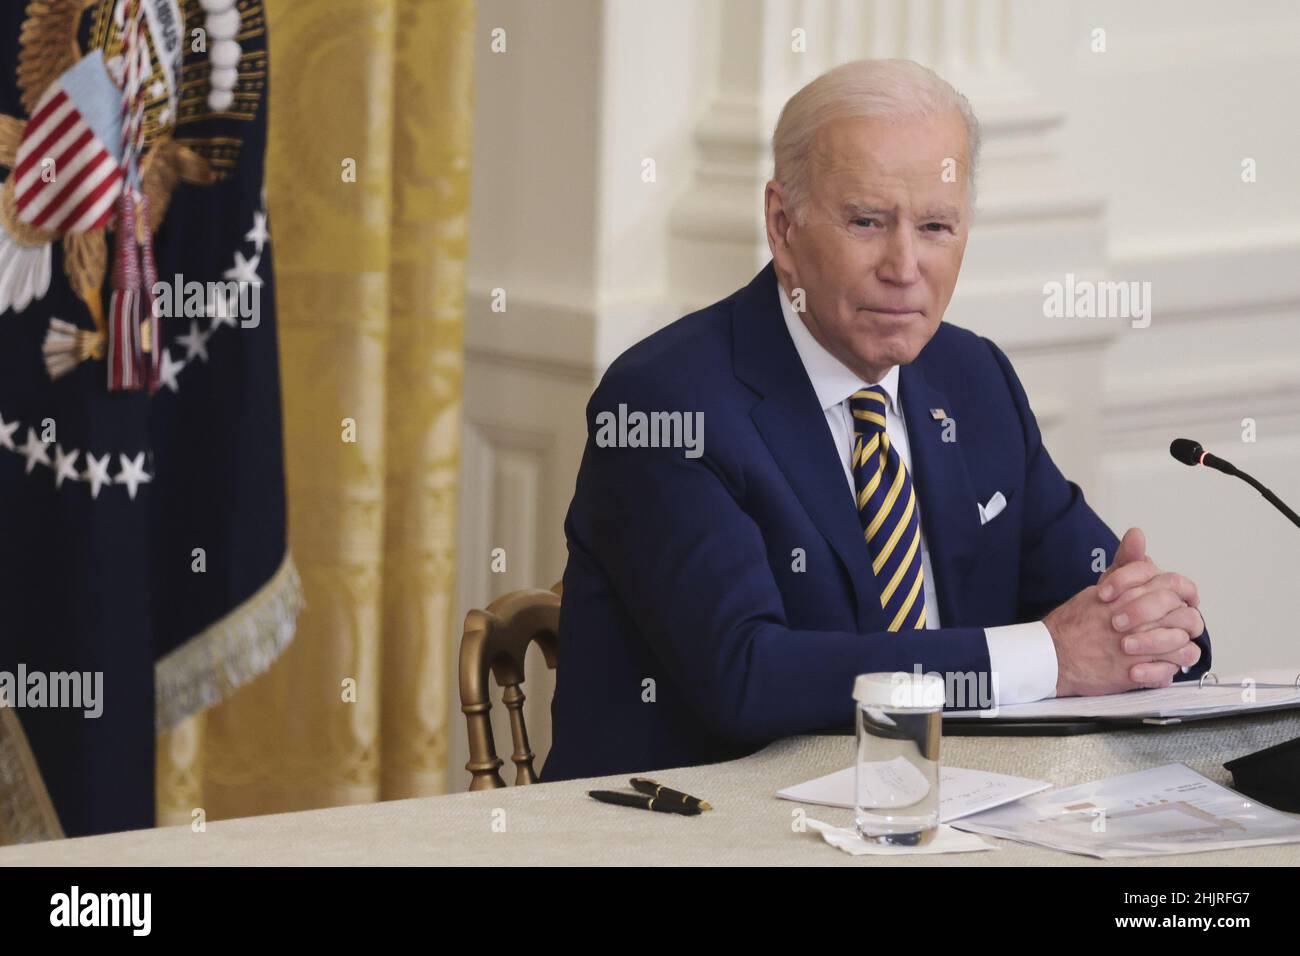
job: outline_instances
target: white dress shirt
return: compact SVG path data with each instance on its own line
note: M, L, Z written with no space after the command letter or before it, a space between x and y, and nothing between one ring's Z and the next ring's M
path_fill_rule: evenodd
M867 387L879 387L887 396L886 429L890 442L911 475L910 447L902 407L898 400L899 368L894 365L879 383L866 383L819 344L794 310L785 289L778 283L781 307L791 337L821 405L840 457L850 494L856 505L856 491L850 463L855 432L848 400L854 392ZM1037 622L985 628L996 704L1012 704L1053 697L1059 671L1054 645L1045 624ZM934 577L924 531L919 545L922 559L926 625L930 630L941 627Z

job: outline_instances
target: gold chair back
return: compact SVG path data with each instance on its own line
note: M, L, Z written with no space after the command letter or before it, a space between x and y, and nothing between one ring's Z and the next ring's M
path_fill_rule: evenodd
M469 757L466 767L472 776L470 791L505 787L499 769L505 762L497 756L492 732L489 672L503 690L502 700L508 710L513 747L512 760L516 766L515 786L538 782L522 709L525 698L522 688L526 650L535 641L541 649L548 668L556 669L561 584L550 590L522 589L500 597L483 610L473 609L467 615L459 656L460 696L468 727Z

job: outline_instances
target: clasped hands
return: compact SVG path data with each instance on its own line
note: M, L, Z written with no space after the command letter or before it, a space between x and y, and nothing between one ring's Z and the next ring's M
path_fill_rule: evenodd
M1204 632L1196 584L1181 574L1160 570L1146 554L1145 536L1139 528L1130 528L1123 537L1112 564L1094 584L1051 611L1044 620L1055 645L1058 664L1057 697L1118 693L1134 689L1168 686L1179 671L1199 661L1202 649L1193 641Z

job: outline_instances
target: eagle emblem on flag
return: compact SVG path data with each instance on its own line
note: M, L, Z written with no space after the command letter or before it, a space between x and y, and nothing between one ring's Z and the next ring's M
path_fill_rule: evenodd
M151 355L154 329L114 336L106 293L116 268L109 253L124 181L131 184L136 210L137 239L143 252L164 221L173 194L179 185L211 186L225 180L238 164L243 137L239 130L255 121L266 77L265 17L260 0L33 0L27 4L17 51L16 84L28 118L0 113L0 166L11 170L0 189L0 324L45 298L51 287L55 245L62 245L62 266L72 290L84 305L84 322L66 314L51 317L40 354L49 378L60 380L85 362L108 362L108 388L120 386L119 364L148 370L143 379L152 390L169 373L166 356ZM132 168L123 170L122 104L131 99ZM113 349L128 342L137 353L127 362ZM127 56L131 40L138 40L138 60Z

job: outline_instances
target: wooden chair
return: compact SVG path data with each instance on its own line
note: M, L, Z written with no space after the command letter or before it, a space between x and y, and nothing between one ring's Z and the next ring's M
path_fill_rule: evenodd
M521 589L499 597L484 610L472 609L467 615L459 656L459 678L462 709L468 724L469 760L465 767L472 773L471 791L505 787L498 770L505 762L497 756L490 722L491 702L488 675L490 670L503 690L503 702L508 710L513 744L512 759L516 766L515 786L537 783L522 707L526 696L521 690L527 649L534 640L541 647L547 666L554 671L557 660L557 640L561 587L558 583L551 590Z

